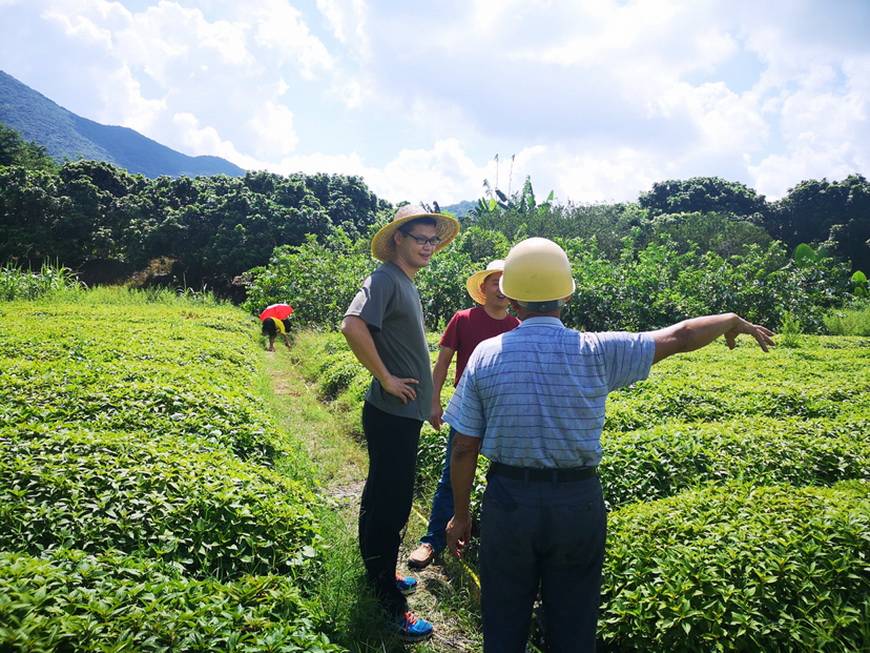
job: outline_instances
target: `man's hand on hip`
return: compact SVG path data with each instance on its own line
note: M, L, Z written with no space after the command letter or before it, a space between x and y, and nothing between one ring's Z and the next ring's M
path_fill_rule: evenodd
M398 398L405 404L409 401L413 401L416 397L416 393L414 385L419 384L419 380L412 378L401 378L390 374L380 383L386 392Z

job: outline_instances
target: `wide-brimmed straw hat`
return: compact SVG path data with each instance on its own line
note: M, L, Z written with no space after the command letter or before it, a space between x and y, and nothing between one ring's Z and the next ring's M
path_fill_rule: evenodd
M486 299L485 295L481 292L480 286L484 283L486 277L495 272L502 272L504 268L504 260L498 259L490 262L485 269L474 273L467 278L466 285L467 291L474 301L481 305L485 304Z
M405 224L415 219L422 218L432 218L436 220L437 237L442 241L434 248L434 252L438 252L449 244L460 231L460 224L454 217L443 214L430 212L417 205L406 205L398 209L393 219L376 233L371 242L371 250L372 256L382 261L389 261L395 251L393 237L394 233Z

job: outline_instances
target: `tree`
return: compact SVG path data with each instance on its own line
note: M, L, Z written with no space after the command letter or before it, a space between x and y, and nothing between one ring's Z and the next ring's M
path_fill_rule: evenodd
M24 140L17 131L5 125L0 122L0 166L19 166L29 170L39 170L49 172L57 170L57 165L47 153L46 149L38 144Z
M785 197L775 204L768 217L767 226L769 232L792 249L800 243L825 244L825 249L850 261L853 269L867 269L870 264L870 184L863 176L855 174L837 182L829 182L825 179L803 181L788 191Z
M695 177L684 180L670 180L654 183L651 190L640 195L639 204L653 216L669 213L690 212L706 212L729 213L740 216L764 215L768 209L764 196L758 194L752 189L741 183L728 181L718 177Z

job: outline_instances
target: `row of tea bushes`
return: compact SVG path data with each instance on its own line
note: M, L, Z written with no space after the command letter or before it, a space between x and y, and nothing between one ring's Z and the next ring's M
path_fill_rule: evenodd
M104 652L109 651L170 651L191 652L234 651L241 653L308 651L312 653L330 653L342 650L317 631L318 612L302 597L292 579L276 575L244 576L232 582L190 579L172 564L110 551L97 555L60 549L35 557L20 553L0 552L0 648L35 653L62 651Z
M266 468L245 463L226 451L196 451L196 441L170 436L151 438L144 432L117 433L67 429L30 428L0 429L0 548L35 553L60 547L96 552L111 549L134 552L177 563L192 578L232 579L247 574L289 574L304 567L309 581L314 570L303 564L313 557L320 537L312 507L315 499L309 489Z
M866 553L870 550L870 483L850 480L828 488L777 486L758 487L738 483L689 491L668 499L629 506L613 513L609 519L599 631L603 651L668 651L673 653L723 651L858 651L866 647L867 616L870 612L870 569Z
M870 479L870 413L865 411L863 415L849 414L830 419L774 418L758 417L717 422L671 422L648 429L623 433L606 433L602 440L605 455L599 468L606 501L611 508L638 501L647 501L667 497L699 484L744 478L758 484L826 485L845 479Z
M766 354L746 338L742 339L738 348L732 352L718 342L691 354L672 357L656 365L647 380L612 394L608 402L605 431L630 431L672 421L693 422L720 421L744 417L799 418L831 418L854 409L865 412L870 410L870 340L859 338L806 336L800 349L775 349Z
M0 303L0 556L0 650L335 651L323 633L330 630L311 590L320 572L323 543L310 465L293 442L277 429L257 348L258 325L236 308L178 300L151 303L141 295L104 290L73 294L74 301Z
M239 455L267 462L274 453L274 432L267 435L268 423L260 408L262 402L255 392L257 369L244 353L252 347L251 335L256 328L232 309L192 307L70 305L62 304L46 309L21 303L0 305L0 317L5 327L0 333L0 364L4 368L0 390L0 426L27 422L65 426L77 422L105 430L143 430L155 433L194 435L215 446L232 448ZM119 316L125 307L133 314Z

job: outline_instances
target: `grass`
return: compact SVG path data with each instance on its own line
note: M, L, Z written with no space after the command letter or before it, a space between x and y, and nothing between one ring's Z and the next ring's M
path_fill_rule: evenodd
M822 319L828 331L833 335L856 336L870 336L870 301L866 300L862 302L857 302L850 308L837 309L830 312Z

